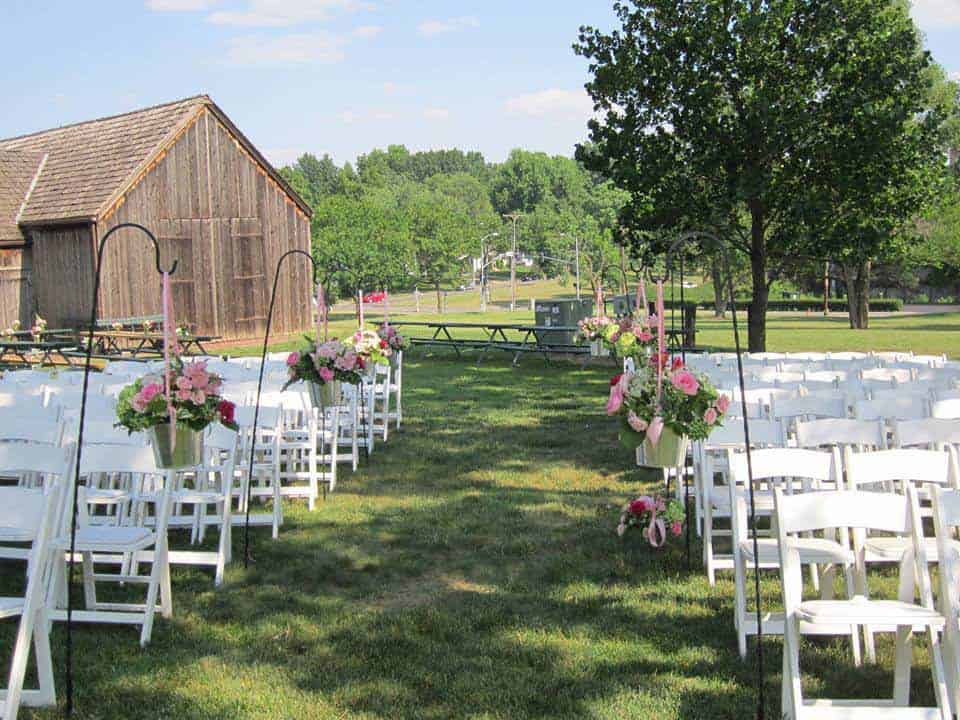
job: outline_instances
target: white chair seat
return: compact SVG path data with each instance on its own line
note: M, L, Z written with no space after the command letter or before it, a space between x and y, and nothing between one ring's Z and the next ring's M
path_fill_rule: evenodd
M799 550L801 562L807 564L853 563L855 559L853 552L843 547L835 541L823 538L809 538L802 537L793 539L793 546ZM758 538L757 542L761 563L775 563L779 562L778 545L776 538ZM746 559L754 562L753 540L740 542L740 549Z
M0 542L30 542L34 539L31 534L25 531L19 529L0 526Z
M853 600L813 600L802 602L796 610L800 620L818 624L834 624L847 626L851 624L922 625L941 627L945 624L945 619L938 612L914 604L893 600L869 600L857 595Z
M891 536L868 537L864 543L868 560L897 562L902 558L903 554L910 546L911 542L910 538ZM937 546L936 538L924 538L928 561L937 561L939 555ZM950 544L960 550L960 541L950 541Z
M79 552L91 552L111 550L115 552L122 548L128 551L136 550L150 546L154 543L154 535L151 529L141 527L115 526L85 526L77 529L76 535L75 550ZM58 546L62 549L70 549L70 537L58 538Z
M4 618L17 616L21 614L24 604L24 599L16 597L0 597L0 618Z

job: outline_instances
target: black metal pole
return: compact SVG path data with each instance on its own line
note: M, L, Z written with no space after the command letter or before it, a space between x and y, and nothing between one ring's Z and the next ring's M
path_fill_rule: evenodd
M734 278L730 268L728 248L724 242L714 233L706 231L689 231L681 234L669 248L666 258L666 266L668 273L673 253L690 240L703 239L710 240L723 256L723 270L727 275L738 375L738 382L741 394L741 404L748 486L748 491L752 541L754 558L754 590L756 606L757 636L757 720L765 720L765 703L763 691L764 671L762 619L760 584L760 560L756 519L756 507L753 476L751 448L741 347L736 310Z
M275 272L267 318L258 377L257 396L252 431L250 441L250 451L245 503L244 546L244 567L248 568L250 559L250 539L249 535L250 515L250 500L253 481L257 434L257 430L265 362L280 273L284 260L293 255L301 255L307 258L311 263L314 278L317 271L317 264L312 255L302 250L294 249L286 252L278 259ZM315 341L320 342L319 336ZM318 306L317 312L321 311Z
M121 223L110 229L103 237L98 246L89 325L87 332L87 338L75 461L73 493L70 499L71 508L70 544L67 589L67 623L65 657L66 670L65 685L66 700L65 705L65 718L71 718L73 713L73 634L72 630L74 562L78 516L77 494L80 483L84 425L94 338L98 309L98 298L101 282L102 260L106 242L116 231L127 228L138 230L145 234L154 246L156 271L161 275L165 272L172 275L176 270L179 261L175 260L168 271L164 271L160 264L160 248L156 237L145 227L136 223Z

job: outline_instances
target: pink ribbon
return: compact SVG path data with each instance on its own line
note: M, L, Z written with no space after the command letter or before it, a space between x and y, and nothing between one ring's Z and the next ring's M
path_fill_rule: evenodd
M318 347L321 342L321 329L323 334L323 341L327 340L327 309L325 303L324 292L322 283L318 283L316 293L317 306L316 329L316 343Z
M169 427L171 451L175 450L176 438L176 410L173 404L171 380L172 380L172 369L170 357L171 349L175 349L177 341L175 329L173 325L173 304L169 273L165 272L162 275L162 305L164 345L164 384L169 420Z
M657 518L657 511L655 505L651 510L651 518L647 530L647 538L652 547L656 548L662 546L666 541L666 527L664 522L661 518Z
M665 361L664 356L665 348L664 325L664 293L662 280L658 280L656 286L657 334L657 347L656 368L657 376L656 399L657 415L652 418L646 436L653 447L658 443L663 427L663 419L659 414Z

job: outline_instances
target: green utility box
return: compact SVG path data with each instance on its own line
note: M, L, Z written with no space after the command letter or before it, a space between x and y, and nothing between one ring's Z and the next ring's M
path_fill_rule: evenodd
M535 322L536 326L553 327L576 327L578 321L593 315L593 300L561 300L559 301L535 301ZM576 330L546 333L543 337L544 341L552 344L563 345L574 345Z

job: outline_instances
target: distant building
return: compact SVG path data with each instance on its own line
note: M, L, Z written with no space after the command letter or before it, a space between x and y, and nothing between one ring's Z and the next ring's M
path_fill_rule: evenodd
M27 327L36 311L53 327L77 326L89 316L98 241L115 224L136 221L158 236L164 266L177 259L179 268L171 278L177 323L190 323L197 332L233 338L252 337L263 333L274 266L282 253L293 248L310 252L309 207L209 97L197 96L167 104L0 141L0 330L18 319ZM101 318L126 318L160 314L159 281L149 243L142 235L124 229L111 239L105 252L99 305ZM279 289L273 329L278 333L298 331L310 326L312 277L308 260L298 257L290 258Z

